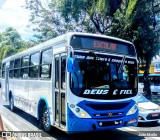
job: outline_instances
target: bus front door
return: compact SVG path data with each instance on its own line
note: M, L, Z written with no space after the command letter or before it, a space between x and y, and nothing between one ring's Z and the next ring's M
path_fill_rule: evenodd
M55 124L59 126L60 127L64 127L66 124L66 69L65 71L66 67L66 53L62 53L62 54L55 55Z

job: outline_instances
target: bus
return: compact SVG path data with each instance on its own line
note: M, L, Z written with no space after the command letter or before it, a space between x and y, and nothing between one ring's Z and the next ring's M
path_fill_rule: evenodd
M160 74L155 74L157 73L153 74L149 74L149 78L151 86L150 85L151 91L153 94L157 94L160 93ZM144 83L144 78L143 74L138 74L139 78L138 87L138 91L139 93L143 93Z
M2 97L9 102L11 111L14 111L15 107L16 107L28 113L37 118L40 127L45 131L50 131L51 127L53 126L68 133L72 133L104 130L130 126L136 126L138 122L138 111L136 101L137 101L138 79L137 56L135 46L130 42L120 39L103 35L86 33L70 32L18 53L3 60L2 63Z

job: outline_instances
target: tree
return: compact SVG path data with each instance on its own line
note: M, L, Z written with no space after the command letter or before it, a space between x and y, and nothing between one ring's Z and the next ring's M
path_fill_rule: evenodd
M64 21L54 3L51 3L47 2L44 4L43 5L41 0L26 0L26 9L29 9L31 11L30 22L33 24L28 26L30 26L34 25L34 26L33 30L37 32L38 33L34 35L42 42L46 40L50 39L56 36L64 33L65 31L65 27L66 25Z
M2 60L2 59L7 57L15 53L16 53L16 49L12 48L14 47L8 46L4 46L0 48L0 52L1 56L0 54L0 60Z
M2 43L1 41L1 46L8 45L16 49L18 49L20 46L21 48L21 46L20 42L21 38L20 34L16 31L17 30L11 27L8 28L2 33L3 39Z
M41 0L26 0L26 8L30 10L31 12L31 16L30 20L32 24L37 25L37 27L33 29L41 34L35 36L39 37L42 41L47 40L58 35L63 34L69 31L74 31L87 32L96 33L107 34L111 24L113 17L114 12L116 11L120 4L121 0L53 0L49 3L42 4Z
M29 42L22 40L20 34L16 31L17 30L11 27L10 27L8 28L4 31L5 32L0 33L0 64L2 60L3 59L9 56L21 51L26 49L38 43L34 41L27 41Z
M113 19L113 15L118 8L121 2L121 0L77 0L60 0L62 1L60 6L61 8L62 15L65 19L65 21L72 22L73 20L73 18L76 22L80 22L80 25L85 25L84 29L88 32L93 32L93 33L97 32L103 34L108 34L109 29Z
M139 62L141 67L140 68L144 70L144 91L147 96L148 94L148 98L150 98L151 92L150 87L150 83L148 78L150 65L151 65L152 58L158 54L160 48L159 41L159 37L157 31L154 29L153 20L154 19L151 6L152 2L151 0L140 0L142 1L136 0L123 0L121 6L114 15L114 21L113 21L111 30L110 34L115 36L118 37L132 41L135 45L137 50Z

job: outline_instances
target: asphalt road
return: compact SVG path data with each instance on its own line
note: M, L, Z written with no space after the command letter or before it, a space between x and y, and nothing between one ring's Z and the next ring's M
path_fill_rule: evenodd
M47 137L40 138L36 137L32 137L28 138L28 137L19 138L15 138L15 139L19 139L30 140L28 139L35 140L46 140L44 139L51 140L101 140L105 139L104 140L108 139L108 140L112 139L125 140L123 139L134 140L141 140L145 139L152 140L160 140L160 137L150 137L146 136L148 132L148 134L152 134L152 136L156 136L156 134L160 133L160 123L156 124L149 123L145 124L141 124L137 127L130 127L121 129L111 130L101 132L73 134L67 134L55 128L52 128L52 130L49 134L48 132ZM41 131L42 132L38 127L38 123L36 119L35 118L19 109L16 109L15 112L11 112L9 108L9 105L4 102L1 98L1 95L0 98L0 113L5 124L8 128L9 131L17 131L15 132L24 131L30 131L37 132ZM44 133L42 134L46 134L47 133Z

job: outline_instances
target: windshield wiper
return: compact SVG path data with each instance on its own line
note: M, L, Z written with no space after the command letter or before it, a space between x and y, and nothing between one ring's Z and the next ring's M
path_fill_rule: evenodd
M120 73L123 67L125 62L126 56L123 56L121 63L119 68L118 73Z

